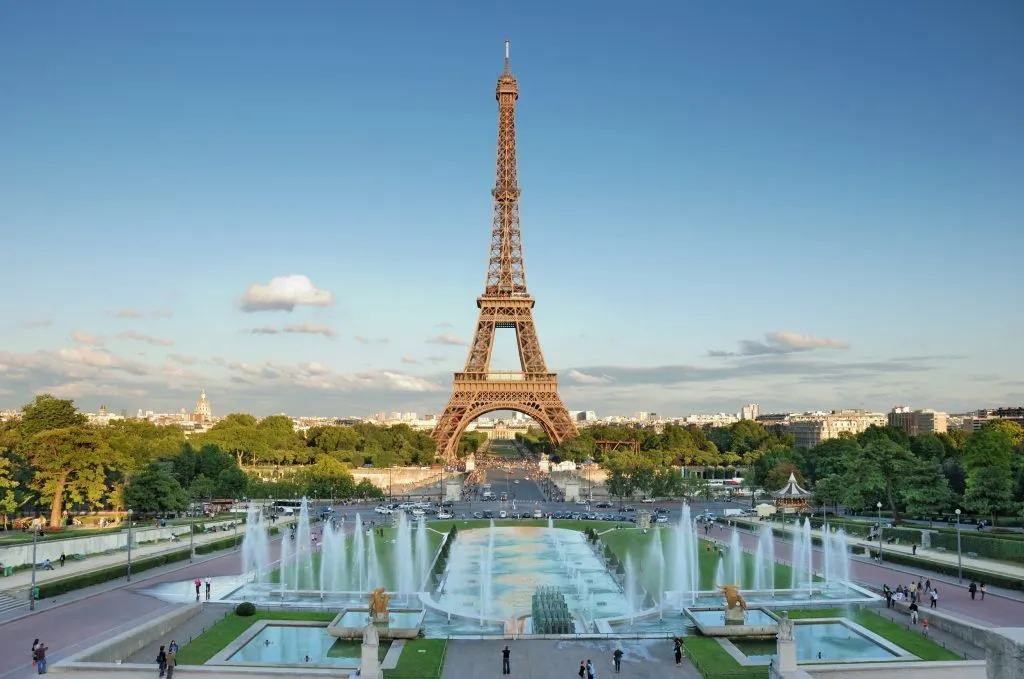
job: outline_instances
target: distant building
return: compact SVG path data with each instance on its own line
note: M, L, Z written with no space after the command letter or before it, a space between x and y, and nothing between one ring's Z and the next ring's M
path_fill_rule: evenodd
M212 421L213 417L210 405L204 390L202 390L199 400L194 408L192 421L199 424L206 424Z
M1024 407L1005 407L994 409L981 409L968 414L959 419L960 423L960 428L966 431L971 432L979 430L983 425L992 420L1007 420L1018 424L1024 427Z
M887 416L888 424L901 430L911 436L917 436L925 434L947 433L948 423L948 415L944 412L938 412L931 409L912 410L906 406L896 406Z
M739 420L757 420L760 415L760 409L758 403L743 405L739 414Z
M826 440L837 438L843 433L858 434L873 426L885 426L888 420L884 414L857 409L850 410L835 410L828 413L811 413L791 416L786 432L793 434L796 447L811 449Z

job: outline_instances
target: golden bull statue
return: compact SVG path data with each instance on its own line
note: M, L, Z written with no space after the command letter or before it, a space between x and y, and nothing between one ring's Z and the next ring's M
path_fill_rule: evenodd
M747 610L747 603L741 595L737 585L722 585L719 588L726 598L727 605L727 609L733 609L739 606L743 611Z
M377 621L386 620L388 616L388 605L390 598L384 587L379 587L370 594L369 612L371 619Z

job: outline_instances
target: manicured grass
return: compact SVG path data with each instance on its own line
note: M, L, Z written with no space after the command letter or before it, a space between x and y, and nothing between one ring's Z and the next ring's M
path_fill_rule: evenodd
M258 620L300 620L330 622L337 614L333 612L327 613L275 611L257 611L255 615L242 617L232 612L197 637L180 648L178 654L178 663L182 665L197 665L204 664L221 651Z
M440 679L446 655L447 639L416 639L406 641L396 667L390 670L385 670L384 675L385 679Z
M684 637L684 647L688 658L705 679L764 679L768 677L768 667L764 665L758 666L742 666L714 638L697 636Z
M919 628L908 629L867 609L858 609L852 617L852 621L875 633L925 661L954 661L963 659L960 655L924 637ZM843 609L833 608L828 609L794 610L789 612L789 617L793 619L824 618L839 618L848 617ZM775 612L781 615L780 611Z

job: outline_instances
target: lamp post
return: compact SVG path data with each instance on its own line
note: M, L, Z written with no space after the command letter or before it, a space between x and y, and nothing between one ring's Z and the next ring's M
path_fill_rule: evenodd
M884 540L881 513L882 503L880 501L875 504L878 511L878 517L879 533L878 537L879 541L879 563L883 563L883 548Z
M132 521L133 511L130 507L127 511L128 518L127 541L127 582L131 582L131 560L132 538Z
M33 544L32 555L31 578L29 597L29 610L34 612L35 608L36 573L37 551L37 543L39 528L37 522L33 519Z
M195 555L194 540L195 531L194 528L194 507L190 496L188 511L189 515L190 537L190 547L189 562L193 564Z
M960 522L961 511L958 507L955 512L957 520L957 546L958 568L958 583L962 585L962 558L961 545Z

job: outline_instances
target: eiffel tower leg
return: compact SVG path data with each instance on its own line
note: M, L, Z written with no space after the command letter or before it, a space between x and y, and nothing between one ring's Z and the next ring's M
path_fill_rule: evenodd
M440 456L447 464L456 460L459 441L462 432L469 423L465 417L467 410L466 395L455 392L450 399L431 435L436 445L436 455Z

